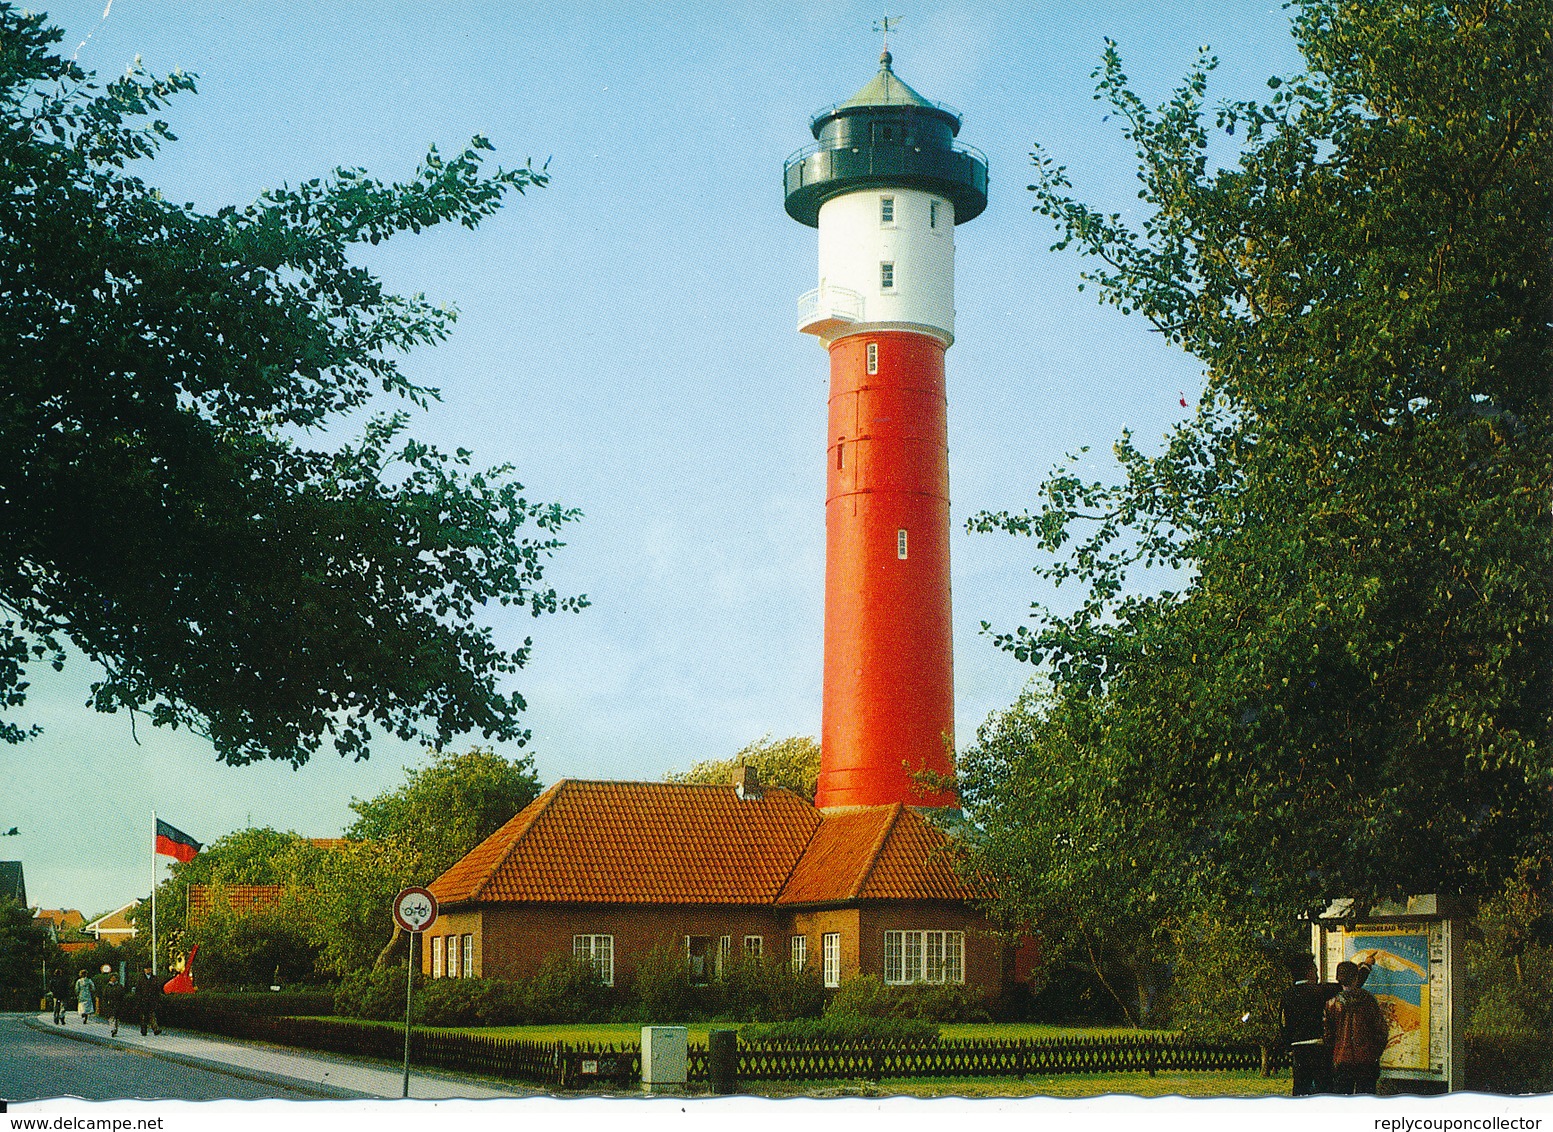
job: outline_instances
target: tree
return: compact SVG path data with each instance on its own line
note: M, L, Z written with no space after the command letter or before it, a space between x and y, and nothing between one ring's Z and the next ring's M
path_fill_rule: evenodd
M391 898L407 884L429 884L539 796L541 784L530 755L512 761L481 747L460 754L438 753L429 766L408 771L406 784L366 801L356 799L350 804L358 819L346 830L347 837L363 845L326 859L327 872L318 884L314 906L326 965L337 971L355 969L374 956L384 962L402 935L391 920ZM386 946L381 943L390 929L393 933ZM368 955L367 941L377 941Z
M10 896L0 897L0 1001L7 1010L35 1009L41 996L44 983L44 964L52 971L59 965L60 954L43 925L34 918L31 910L19 904Z
M586 604L543 586L543 569L575 511L528 501L506 467L474 472L469 451L446 454L408 437L405 411L371 416L359 440L322 448L303 443L387 393L421 407L437 394L404 376L396 355L447 336L454 313L423 298L396 296L348 257L353 246L452 221L473 229L511 192L546 184L542 169L482 169L490 143L479 136L452 158L432 149L412 181L386 185L353 168L266 192L251 205L208 213L170 202L125 169L175 137L154 115L195 82L182 72L154 79L137 68L103 88L52 49L63 34L36 16L0 2L0 383L0 704L13 710L25 701L29 665L62 666L69 642L107 669L90 698L96 710L146 713L154 725L196 729L228 764L280 758L299 766L329 740L341 754L367 758L374 726L440 747L465 731L523 743L522 697L497 685L525 664L531 643L504 650L475 619L486 602L526 605L534 616ZM14 743L37 729L4 721L0 735Z
M734 766L746 765L755 769L762 785L790 789L812 801L815 794L820 766L820 746L812 737L796 736L775 740L768 734L742 748L729 759L697 761L688 771L666 773L664 781L691 784L729 784Z
M1213 59L1205 55L1170 102L1152 111L1130 88L1114 43L1097 72L1099 89L1137 148L1145 219L1139 230L1072 198L1066 170L1036 150L1036 210L1056 221L1059 242L1099 261L1083 278L1125 313L1137 312L1206 367L1203 406L1151 456L1124 434L1117 446L1121 483L1090 483L1063 469L1045 483L1043 504L1023 514L980 514L971 526L1032 536L1055 560L1037 571L1053 583L1076 579L1088 594L1071 616L1036 608L1036 624L997 637L1017 658L1049 666L1058 695L1096 718L1099 808L1151 807L1145 850L1156 874L1184 886L1201 907L1222 903L1288 916L1336 894L1365 898L1434 891L1492 894L1517 859L1538 855L1553 827L1549 734L1553 541L1549 541L1550 387L1548 220L1553 183L1547 176L1552 13L1546 0L1369 4L1314 0L1297 6L1293 26L1310 73L1269 82L1272 98L1202 107ZM1178 567L1187 579L1176 591L1139 592L1153 565ZM1237 135L1242 147L1234 166L1210 166L1210 137ZM984 793L988 806L1019 796L1022 781L1012 776ZM1022 866L1013 852L993 856L1006 877Z

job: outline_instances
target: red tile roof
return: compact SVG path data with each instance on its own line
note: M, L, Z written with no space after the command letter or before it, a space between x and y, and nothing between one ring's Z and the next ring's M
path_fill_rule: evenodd
M562 780L434 881L430 888L443 905L517 901L654 904L822 904L875 899L976 900L979 894L954 872L955 848L950 839L916 812L898 804L825 815L792 791L772 788L742 801L730 786Z
M234 911L242 912L270 906L279 903L286 889L280 885L216 885L190 884L188 895L190 914L201 914L213 908L219 898Z
M35 919L43 920L52 924L58 931L69 931L81 928L85 923L85 917L80 911L73 909L38 909L34 916Z
M758 797L739 798L729 786L562 780L435 881L430 887L441 903L511 901L704 904L772 904L821 818L805 799L786 789L767 789Z

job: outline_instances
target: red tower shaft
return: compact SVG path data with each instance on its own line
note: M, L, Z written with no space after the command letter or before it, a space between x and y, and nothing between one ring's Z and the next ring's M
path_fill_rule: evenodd
M943 341L926 333L883 330L840 338L831 344L830 440L828 482L822 764L815 804L823 809L908 802L920 806L956 806L954 792L921 780L918 771L947 776L952 770L953 710L947 428Z

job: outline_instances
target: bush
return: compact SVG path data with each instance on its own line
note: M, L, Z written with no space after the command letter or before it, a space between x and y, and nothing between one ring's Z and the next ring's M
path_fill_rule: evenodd
M917 983L904 985L888 985L877 975L858 975L844 981L825 1009L826 1015L884 1018L916 1019L937 1022L990 1021L983 992L962 985Z
M570 1023L603 1021L609 1018L614 998L613 990L606 986L593 962L566 954L548 956L533 979L526 982L524 1000L525 1012L532 1023Z
M1547 1034L1527 1031L1522 1033L1467 1033L1467 1058L1465 1082L1468 1091L1504 1094L1544 1093L1553 1092L1553 1041Z
M917 1043L935 1041L939 1035L939 1027L926 1019L827 1013L821 1017L747 1025L740 1030L740 1040L748 1044L807 1044L851 1042L904 1042Z
M683 1023L691 1021L697 1012L698 997L689 981L689 969L684 949L671 942L664 942L652 948L639 960L635 967L632 990L640 1021L651 1023Z
M225 992L200 990L191 995L173 996L205 1009L267 1017L294 1016L320 1016L335 1013L335 991L285 990L281 992Z
M335 993L334 1002L335 1013L347 1017L386 1021L404 1017L407 974L403 969L390 967L352 972L344 978Z

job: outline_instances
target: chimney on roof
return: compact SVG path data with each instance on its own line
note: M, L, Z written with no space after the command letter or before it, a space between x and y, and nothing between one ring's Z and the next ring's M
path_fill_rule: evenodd
M738 765L733 768L732 775L732 783L737 797L741 800L759 800L763 795L756 768L752 766Z

